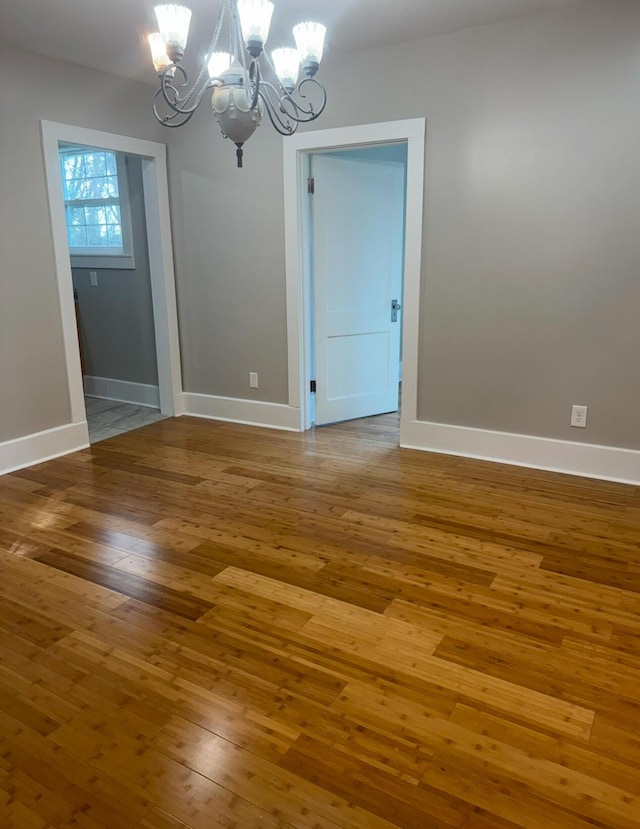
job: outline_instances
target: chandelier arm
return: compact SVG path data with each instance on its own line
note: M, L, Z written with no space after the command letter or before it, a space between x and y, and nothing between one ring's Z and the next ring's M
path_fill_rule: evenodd
M259 95L263 102L271 123L278 133L284 136L288 136L293 134L297 131L298 122L292 124L288 121L283 120L280 116L275 106L268 95L264 90L271 85L263 82L259 92Z
M195 109L187 113L180 112L179 110L175 110L170 114L162 114L158 111L157 100L162 90L158 89L154 95L153 106L153 112L156 119L160 123L165 127L174 128L182 126L188 122L193 116ZM170 123L179 117L182 119L174 123Z
M179 104L182 101L178 87L186 87L188 83L188 77L186 71L178 64L174 63L167 66L160 75L160 86L155 95L154 99L161 93L166 104L177 113L180 109ZM176 85L174 81L176 74L181 74L185 81Z
M207 58L191 88L183 98L174 82L175 75L179 73L185 81L177 86L184 87L188 86L188 75L186 71L181 65L174 63L167 66L160 75L160 86L154 95L153 108L154 114L157 120L164 125L175 127L185 124L190 118L201 103L205 93L213 84L209 78L203 87L199 88L208 73L207 66L208 58L217 45L224 21L227 0L223 0L219 8L215 29L207 53ZM161 94L166 105L175 113L171 116L159 114L157 106L157 98ZM176 124L168 123L179 115L190 116ZM187 106L198 89L193 106Z
M308 120L299 117L284 106L284 102L287 101L291 104L296 113L301 113L302 115L313 114L313 109L309 113L301 107L290 94L285 91L281 93L279 89L273 84L263 80L261 85L268 90L271 105L275 110L279 110L288 118L298 122ZM274 103L274 97L277 103Z
M327 93L325 87L319 81L312 77L307 77L300 81L297 87L299 94L303 97L307 97L302 91L302 89L305 85L310 84L320 90L322 97L322 103L316 112L316 117L324 111L327 101Z
M291 119L301 122L313 121L325 110L327 99L326 88L313 77L304 77L297 85L294 91L304 99L308 99L302 90L308 82L321 91L321 104L317 111L311 101L307 109L293 97L292 91L288 91L281 82L273 64L268 54L264 52L264 57L273 75L276 79L276 84L270 84L271 91L277 96L281 110ZM295 114L286 108L288 103L295 110ZM300 119L298 114L310 117Z
M312 102L306 108L292 96L293 95L285 90L281 93L274 85L264 80L261 81L262 87L266 88L270 91L271 95L275 96L278 102L277 108L288 118L299 123L305 123L313 121L321 115L326 106L327 96L326 91L322 85L314 79L309 78L305 78L298 85L296 90L302 98L308 98L305 94L299 91L304 83L310 82L320 89L322 93L322 99L320 107L316 110ZM272 99L271 104L276 110L276 107Z
M188 78L186 71L180 65L172 64L165 69L161 75L161 84L154 96L154 104L159 95L163 97L165 104L176 113L185 115L193 113L199 106L206 92L214 84L210 78L207 82L199 91L192 106L188 107L186 105L193 94L194 86L185 98L181 98L179 90L179 86L187 86ZM185 79L184 83L177 86L173 83L173 75L168 70L174 70L182 75Z
M161 94L161 90L159 88L155 93L153 99L152 105L154 114L157 120L166 125L170 121L178 117L180 113L174 111L172 114L168 114L164 115L160 114L157 103L158 98Z
M169 122L172 117L177 117L177 114L173 116L164 116L166 118L158 119L162 125L168 128L178 128L188 123L192 118L194 113L193 112L182 119L180 122L172 123ZM155 118L158 118L157 114Z
M308 96L302 91L307 84L311 84L315 88L321 91L321 104L315 109L313 102L309 102L308 108L306 109L289 94L285 98L294 105L297 111L310 117L304 119L305 122L314 120L320 116L326 107L327 99L327 93L325 87L318 81L314 78L305 78L297 84L296 91L301 98L308 100Z
M260 65L257 59L252 59L249 71L249 90L253 86L254 88L253 95L250 107L251 110L255 109L258 103L262 81L260 69Z

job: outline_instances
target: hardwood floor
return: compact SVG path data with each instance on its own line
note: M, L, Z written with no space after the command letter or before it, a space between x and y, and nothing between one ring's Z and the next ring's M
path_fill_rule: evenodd
M9 829L148 829L398 827L405 829L632 829L640 826L640 492L633 487L397 449L393 417L324 428L302 435L185 418L163 421L100 443L87 450L0 478L0 826Z

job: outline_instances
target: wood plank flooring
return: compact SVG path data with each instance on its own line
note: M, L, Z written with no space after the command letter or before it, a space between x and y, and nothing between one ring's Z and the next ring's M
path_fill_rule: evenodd
M384 417L321 429L302 435L185 418L164 421L102 442L84 451L0 478L0 826L4 829L255 829L384 829L640 829L640 493L637 488L398 449L393 419Z

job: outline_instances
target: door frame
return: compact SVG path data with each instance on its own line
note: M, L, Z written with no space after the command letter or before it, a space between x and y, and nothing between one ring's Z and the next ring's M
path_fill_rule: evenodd
M41 129L50 216L63 336L72 423L86 425L86 414L73 293L73 287L58 152L59 142L75 143L142 157L143 190L146 218L153 314L161 412L168 416L176 415L177 397L182 391L180 355L166 160L166 148L164 144L86 128L42 120Z
M417 420L418 349L420 285L423 217L424 168L426 123L424 118L412 119L305 132L286 138L283 142L286 289L289 405L300 410L300 431L311 429L311 394L310 390L312 345L310 260L309 251L309 217L306 182L309 156L316 152L392 143L407 143L407 171L402 345L403 351L403 370L401 404L401 442L404 423Z

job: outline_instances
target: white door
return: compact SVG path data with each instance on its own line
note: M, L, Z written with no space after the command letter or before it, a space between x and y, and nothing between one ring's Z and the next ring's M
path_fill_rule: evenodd
M315 423L319 425L398 410L398 399L401 321L399 309L393 312L393 304L399 305L401 300L404 234L404 167L402 163L382 162L317 154L311 158L311 175L314 180L314 194L312 198L312 271L314 306Z

